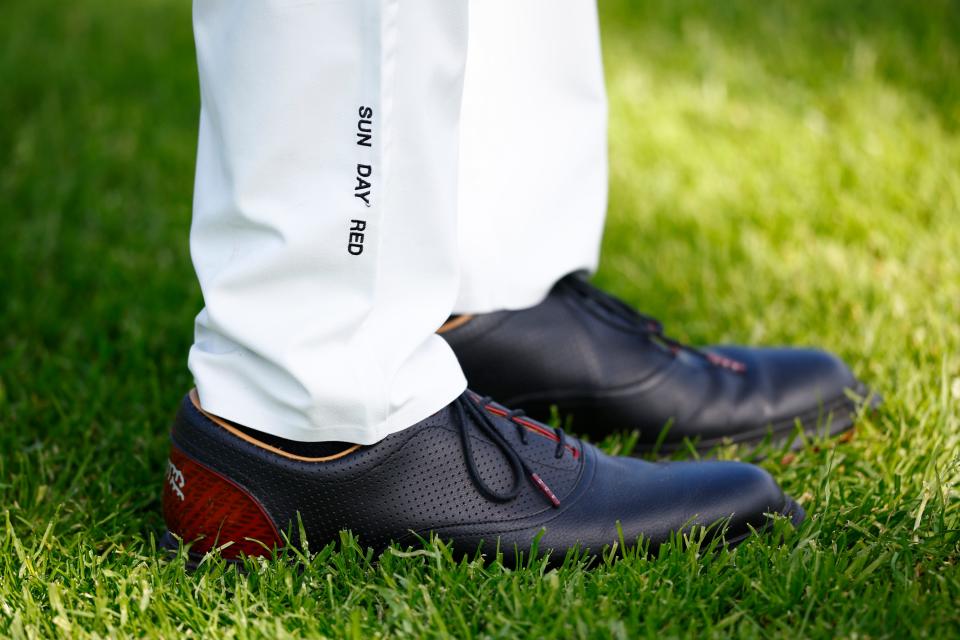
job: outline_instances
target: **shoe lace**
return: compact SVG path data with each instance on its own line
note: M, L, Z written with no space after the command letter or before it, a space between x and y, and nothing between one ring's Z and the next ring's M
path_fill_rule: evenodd
M509 502L520 494L522 478L526 477L547 499L553 507L560 507L560 501L550 488L528 464L501 432L488 410L492 401L489 397L475 398L471 392L465 391L453 404L459 426L468 473L479 491L490 500L497 502ZM500 449L511 468L513 475L513 483L510 489L502 493L491 488L483 479L477 467L470 433L471 425L474 425ZM521 442L527 445L527 429L515 420L525 414L520 410L512 410L503 415L514 424ZM555 456L558 459L563 457L566 444L564 432L559 428L553 428L558 441Z
M689 345L666 335L662 323L657 319L639 312L615 297L592 285L581 274L571 274L562 281L567 286L584 297L593 301L607 311L625 322L627 327L644 335L667 349L675 356L683 351L701 358L712 365L741 374L745 373L747 369L745 364L736 360Z

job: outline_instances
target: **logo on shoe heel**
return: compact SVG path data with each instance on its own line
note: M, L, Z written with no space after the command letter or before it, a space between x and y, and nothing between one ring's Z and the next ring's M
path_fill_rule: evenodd
M193 542L192 551L203 554L212 549L215 544L233 543L220 551L224 558L235 558L243 554L254 556L268 555L271 549L283 547L283 541L270 517L258 501L232 479L189 457L175 446L171 448L163 486L162 506L167 529L185 541ZM190 479L190 501L185 500L187 475Z
M182 472L174 465L172 461L168 460L166 475L167 482L172 492L182 501L185 499L183 491L185 487L185 478Z

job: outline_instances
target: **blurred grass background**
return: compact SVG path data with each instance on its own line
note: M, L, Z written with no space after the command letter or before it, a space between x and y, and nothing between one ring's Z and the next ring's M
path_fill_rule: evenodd
M947 637L960 635L960 416L960 3L952 0L905 1L600 0L611 107L611 206L600 279L605 286L666 321L671 335L698 343L725 341L819 345L841 353L887 400L881 411L861 423L855 441L836 448L812 446L791 460L774 456L765 463L812 515L781 547L759 538L731 552L703 553L697 545L668 547L656 561L633 556L588 572L573 562L556 571L454 563L439 544L420 557L389 554L377 565L349 540L300 568L255 565L245 578L213 561L194 576L156 557L152 537L161 529L159 490L170 412L191 382L184 362L199 304L187 246L198 102L188 2L171 0L7 0L0 4L0 576L0 636L354 636L632 637L637 635Z

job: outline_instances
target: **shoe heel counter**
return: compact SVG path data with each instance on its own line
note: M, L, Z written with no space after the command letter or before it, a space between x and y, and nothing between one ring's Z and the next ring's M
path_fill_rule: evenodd
M257 500L239 485L182 452L176 445L172 445L165 473L162 496L163 515L169 531L186 543L192 543L191 552L203 554L217 547L224 558L234 559L242 555L255 556L271 555L274 550L283 546L281 538L272 520Z

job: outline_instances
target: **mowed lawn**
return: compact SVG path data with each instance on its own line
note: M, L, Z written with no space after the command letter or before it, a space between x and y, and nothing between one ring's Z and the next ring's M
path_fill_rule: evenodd
M852 442L812 443L794 456L771 450L764 463L804 505L811 517L797 530L782 522L776 536L755 537L733 551L706 548L695 538L667 546L654 558L614 549L596 570L571 560L558 569L454 561L443 544L373 557L349 536L296 565L251 561L245 575L212 558L193 574L156 552L168 421L191 381L184 362L200 300L187 249L198 102L188 0L7 0L0 4L0 637L489 637L956 637L960 632L960 76L960 4L950 0L790 1L601 0L611 107L611 204L599 282L665 322L671 335L696 343L735 342L818 345L838 352L885 397L883 408L861 421ZM604 443L612 451L630 446L628 436ZM746 453L730 447L718 455L735 458Z

